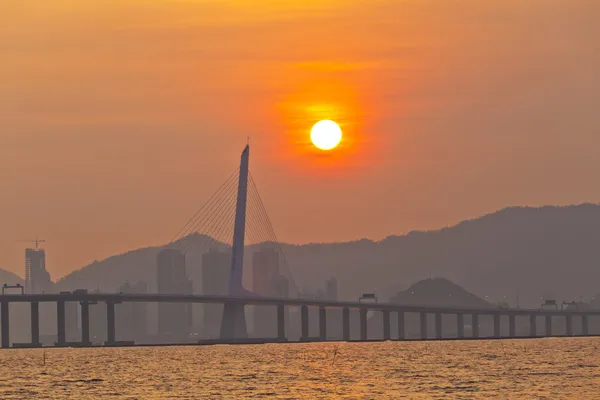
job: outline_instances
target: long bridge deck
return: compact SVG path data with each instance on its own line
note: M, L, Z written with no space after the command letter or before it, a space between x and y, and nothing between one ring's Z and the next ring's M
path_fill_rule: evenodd
M497 308L493 307L485 308L426 306L404 304L331 301L307 299L273 298L253 296L244 297L209 295L97 293L76 291L54 294L8 294L0 295L0 320L3 348L10 348L9 329L10 303L29 303L31 308L31 343L19 344L19 347L40 347L39 324L39 304L53 302L57 304L57 346L66 346L65 321L65 303L76 302L81 305L81 340L78 344L84 346L90 345L90 319L89 308L91 304L104 303L106 307L106 345L117 345L115 319L115 304L131 302L160 303L194 303L234 305L242 309L248 305L265 306L273 306L277 308L277 337L271 339L267 338L265 342L287 342L285 323L287 307L300 307L301 333L300 341L327 341L327 311L333 309L342 309L342 340L352 341L350 335L350 310L358 310L360 318L360 341L369 341L367 330L367 312L372 311L380 312L382 316L383 340L392 340L390 325L390 314L397 314L397 336L393 340L407 340L405 333L405 313L415 313L420 315L420 338L424 340L428 339L427 314L434 314L435 340L460 339L472 340L480 338L479 331L479 317L487 315L493 317L493 336L489 339L516 338L516 316L529 316L529 334L518 337L539 337L537 327L537 317L545 317L545 336L573 336L573 317L581 319L581 336L600 335L600 332L592 333L589 328L589 317L600 316L600 310L564 310ZM455 338L444 337L442 327L442 315L455 315L457 334ZM308 312L309 308L318 308L319 333L318 337L309 337L309 323ZM551 322L556 318L565 318L565 334L553 335ZM253 343L257 341L245 337L223 337L214 343ZM467 337L464 331L464 318L467 314L471 319L471 335ZM508 335L501 336L501 320L508 317Z
M150 294L100 293L85 293L72 292L68 293L48 294L10 294L0 295L0 303L7 302L11 303L54 302L149 302L224 304L229 303L246 305L281 306L298 307L305 306L331 309L335 308L364 309L371 311L395 311L452 314L508 315L518 315L527 316L532 314L539 315L600 315L600 309L578 310L536 309L490 307L485 308L479 307L427 306L420 305L385 303L374 303L343 301L333 301L310 299L275 298L267 297L240 297L221 295Z

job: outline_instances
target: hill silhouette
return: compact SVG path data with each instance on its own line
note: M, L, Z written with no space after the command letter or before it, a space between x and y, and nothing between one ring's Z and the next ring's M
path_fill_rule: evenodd
M9 271L3 270L5 269L0 269L0 284L7 284L11 285L20 284L24 284L24 279L15 274Z
M124 283L142 281L148 284L151 291L156 291L157 286L156 279L156 260L158 253L166 246L157 246L138 249L110 257L102 261L96 261L91 264L64 277L57 282L57 287L61 290L72 290L78 288L93 290L97 289L109 292L114 291ZM179 249L186 253L188 264L188 275L193 278L197 278L200 274L199 267L202 253L210 248L224 249L228 246L207 236L195 233L185 237L173 243L169 247Z
M288 263L300 288L322 288L326 279L332 276L338 277L340 299L356 299L361 292L376 291L381 299L388 299L411 283L432 276L445 278L494 303L505 300L514 306L519 298L521 306L538 306L541 297L558 299L591 298L600 292L600 206L594 203L563 207L547 206L538 208L524 207L512 207L449 227L434 231L416 231L400 236L391 236L378 242L365 239L358 241L342 243L294 245L282 244ZM160 247L136 250L89 265L59 281L61 288L98 288L112 291L125 281L143 280L155 288L155 258ZM196 244L207 239L203 235L193 234L175 245L192 249L187 258L196 260L188 272L197 278L200 258ZM246 269L246 278L251 273Z
M404 291L399 292L390 299L391 302L404 305L439 306L455 307L480 308L494 307L493 305L480 298L454 283L444 278L434 278L420 281L414 284Z

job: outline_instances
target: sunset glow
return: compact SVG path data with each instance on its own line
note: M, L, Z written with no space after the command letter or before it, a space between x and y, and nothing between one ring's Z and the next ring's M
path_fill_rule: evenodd
M2 202L0 209L0 268L23 274L22 246L14 241L39 235L48 238L49 272L57 278L92 261L145 245L163 243L164 237L219 185L250 135L253 148L251 168L282 240L295 243L379 238L416 229L433 229L510 205L570 204L586 199L600 199L600 190L589 183L600 166L596 150L600 144L598 114L594 106L600 86L596 37L600 37L597 0L550 2L539 0L392 1L322 0L264 2L201 0L174 1L170 0L15 0L1 3L0 45L3 49L0 78L0 155ZM330 119L340 126L343 137L334 149L323 151L310 140L313 124ZM124 223L132 230L115 228Z

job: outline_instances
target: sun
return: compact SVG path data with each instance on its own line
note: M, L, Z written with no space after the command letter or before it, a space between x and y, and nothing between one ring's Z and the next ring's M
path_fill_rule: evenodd
M342 139L342 131L338 124L331 120L321 120L312 127L311 134L311 140L316 147L322 150L331 150L338 146Z

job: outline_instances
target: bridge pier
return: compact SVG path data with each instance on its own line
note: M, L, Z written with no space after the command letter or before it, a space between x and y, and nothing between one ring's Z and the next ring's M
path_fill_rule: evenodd
M457 320L457 337L460 339L464 338L464 316L462 313L458 313L456 314Z
M531 314L530 317L530 336L533 337L537 336L537 315L533 314Z
M115 303L112 301L106 301L107 329L107 340L104 344L109 346L114 345L116 342L115 316Z
M384 310L382 311L383 321L383 340L387 341L391 339L390 318L390 314L389 310Z
M90 332L89 309L89 302L85 301L80 302L81 310L81 340L84 345L91 345L90 336Z
M472 313L472 337L477 338L479 338L479 314L474 313L473 315Z
M62 346L66 346L66 329L65 318L66 320L65 311L65 300L58 300L56 304L57 304L57 340L56 345L60 347Z
M405 312L402 310L398 310L397 313L397 327L398 331L397 336L398 336L398 340L405 340Z
M436 312L438 313L435 313L435 325L436 335L436 339L441 339L443 338L442 321L442 315L440 312Z
M368 339L367 324L367 311L369 311L365 308L361 308L359 314L360 312L360 340L365 341Z
M31 321L31 327L30 325L31 333L31 344L34 346L40 346L39 327L39 302L34 301L30 303Z
M422 340L426 340L428 335L427 336L428 331L427 326L427 313L423 312L420 312L420 335Z
M547 337L551 337L553 335L552 324L552 315L549 314L545 316L545 320L546 334Z
M566 335L569 336L573 336L573 330L572 315L570 314L568 314L564 317L566 317Z
M343 327L343 340L345 341L349 341L350 339L350 311L348 307L344 307L342 311Z
M568 310L556 311L516 309L471 309L443 307L412 307L405 309L400 305L287 299L219 296L185 296L177 295L169 296L153 294L145 295L135 295L102 293L90 295L79 293L62 293L43 295L10 295L0 296L0 327L2 336L1 344L4 349L10 346L9 311L11 301L29 303L31 315L31 343L17 343L14 347L35 347L40 345L40 302L56 303L57 321L57 333L56 346L66 346L67 320L68 302L79 302L81 307L81 344L90 346L90 305L102 302L106 304L106 345L120 345L116 333L116 314L115 305L125 301L175 302L186 303L219 302L243 308L244 304L255 304L266 305L277 310L277 336L271 335L272 340L287 341L287 326L289 315L289 307L300 307L301 329L300 341L315 340L325 341L332 337L332 327L327 331L327 322L328 307L342 310L342 339L347 342L353 339L351 329L351 310L358 310L360 319L360 336L354 340L368 341L368 312L382 313L382 336L376 337L385 341L392 340L390 313L397 313L398 340L406 339L406 313L419 314L420 325L419 330L421 340L432 338L440 340L445 338L444 325L444 314L456 316L457 331L456 336L460 339L465 338L465 316L471 321L473 338L479 338L480 333L479 320L481 315L493 317L493 334L487 332L484 337L497 338L516 337L516 318L529 318L529 333L519 331L520 336L529 337L546 336L550 337L558 333L552 325L557 317L566 319L566 336L579 335L580 329L572 324L580 324L573 319L581 318L581 334L585 336L590 335L590 316L600 315L596 310L572 312ZM318 311L319 333L310 337L309 306ZM428 328L428 314L433 314L432 318L435 328L430 332ZM240 337L226 338L221 337L222 342L238 343ZM508 317L508 335L502 325L504 316ZM537 327L538 323L545 324L545 329Z
M301 308L301 340L305 341L309 339L309 325L308 310L308 306L306 305L302 305Z
M319 324L320 340L322 341L326 341L327 339L327 319L326 308L322 306L320 307L319 308Z
M245 308L246 304L230 302L225 302L223 306L223 311L221 320L220 335L220 339L225 340L230 340L234 341L240 339L245 339L248 337L245 313Z
M516 316L513 314L509 314L509 337L513 338L516 337Z
M501 323L500 319L501 315L499 314L495 314L493 315L493 319L494 337L497 339L501 337Z
M10 348L9 325L9 302L4 300L5 301L1 301L0 309L0 318L2 339L2 348Z
M278 340L283 341L287 340L286 339L285 324L285 306L284 304L281 304L277 305L277 329L278 335L277 333Z

